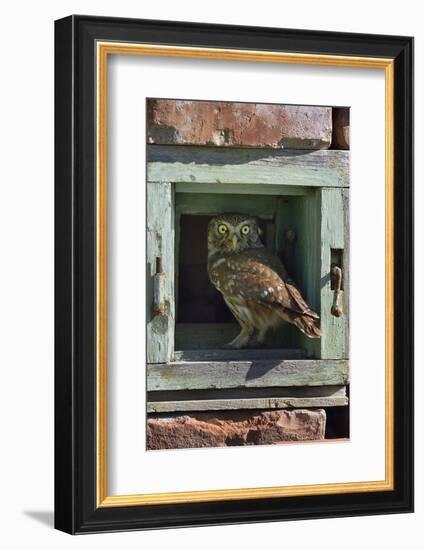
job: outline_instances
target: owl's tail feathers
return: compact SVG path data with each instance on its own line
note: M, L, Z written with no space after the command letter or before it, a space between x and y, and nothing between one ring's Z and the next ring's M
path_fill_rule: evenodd
M279 305L272 304L271 308L279 317L295 325L302 333L311 338L321 338L322 333L318 323L319 315L309 308L302 313L293 311Z
M321 329L318 325L316 320L306 315L301 315L297 316L292 316L292 323L302 332L307 336L311 338L320 338L322 335Z

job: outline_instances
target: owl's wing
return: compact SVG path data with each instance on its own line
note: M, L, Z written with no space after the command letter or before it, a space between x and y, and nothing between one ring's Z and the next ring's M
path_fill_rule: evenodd
M284 277L285 269L281 262L264 248L250 250L234 256L229 256L221 263L214 268L215 276L219 281L221 292L230 294L238 295L248 301L254 301L270 307L281 306L296 313L307 315L316 318L320 318L306 303L295 285L291 282L285 282Z
M284 265L278 257L272 254L265 248L260 248L253 251L252 257L267 266L272 270L276 272L285 284L285 286L289 295L289 302L294 302L297 307L295 308L290 307L289 309L293 309L295 311L299 311L319 320L319 315L308 306L293 280L289 277L288 273Z
M309 316L319 320L319 315L315 311L310 308L303 298L299 290L293 282L286 282L286 286L290 295L293 300L295 300L299 307L303 308L303 312Z

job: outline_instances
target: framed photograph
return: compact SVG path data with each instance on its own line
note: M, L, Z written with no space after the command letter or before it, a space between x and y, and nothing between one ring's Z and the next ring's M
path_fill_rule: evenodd
M77 16L70 16L55 23L55 526L71 534L126 530L406 512L413 511L413 168L413 38L404 37Z

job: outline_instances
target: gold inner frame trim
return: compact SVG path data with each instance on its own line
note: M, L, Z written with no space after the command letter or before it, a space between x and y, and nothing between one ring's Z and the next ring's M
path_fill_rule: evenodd
M281 497L385 491L394 489L394 60L389 58L360 57L226 49L172 46L98 41L96 45L97 67L97 259L97 407L97 507L137 506L153 504L166 504ZM385 69L385 124L386 128L385 159L385 244L386 290L385 335L385 480L307 485L248 488L108 496L107 490L107 63L109 55L129 55L241 61L360 68Z

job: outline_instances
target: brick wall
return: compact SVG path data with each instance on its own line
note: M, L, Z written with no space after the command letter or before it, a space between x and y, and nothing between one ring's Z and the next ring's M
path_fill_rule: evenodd
M218 102L152 99L148 101L147 140L149 144L174 145L187 145L266 148L280 149L284 148L313 150L333 148L345 149L349 147L349 109L339 108L308 106Z

